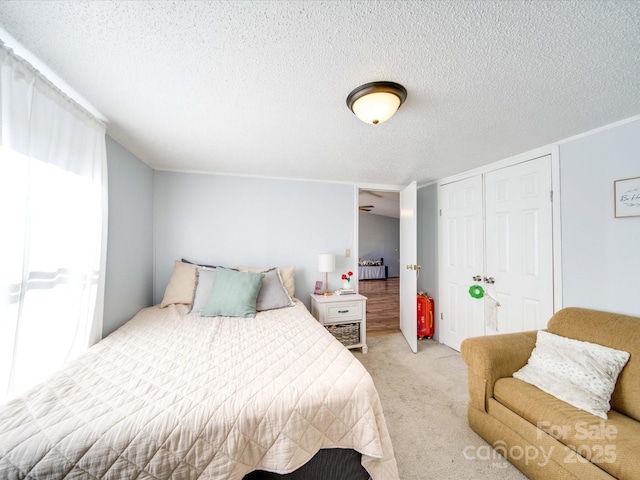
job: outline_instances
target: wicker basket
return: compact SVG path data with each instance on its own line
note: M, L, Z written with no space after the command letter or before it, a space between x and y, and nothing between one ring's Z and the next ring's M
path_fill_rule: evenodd
M338 340L344 345L347 346L355 345L360 343L360 323L354 323L352 324L346 324L327 326L327 330Z

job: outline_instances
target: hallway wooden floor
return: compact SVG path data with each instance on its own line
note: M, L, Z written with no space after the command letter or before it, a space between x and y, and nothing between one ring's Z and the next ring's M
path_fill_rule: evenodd
M366 305L367 325L367 336L374 336L391 334L400 332L399 325L399 277L394 277L386 280L363 280L359 281L359 293L369 298Z

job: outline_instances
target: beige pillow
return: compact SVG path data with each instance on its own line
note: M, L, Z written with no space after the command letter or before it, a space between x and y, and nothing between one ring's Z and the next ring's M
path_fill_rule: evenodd
M278 272L282 281L284 287L290 297L293 298L295 293L295 267L287 267L285 268L278 268ZM262 273L267 272L270 268L243 267L238 267L238 271L247 271L251 272Z
M172 304L182 304L191 305L193 299L197 281L197 265L190 264L179 261L175 261L174 266L174 270L169 283L167 287L162 301L160 307L164 308Z

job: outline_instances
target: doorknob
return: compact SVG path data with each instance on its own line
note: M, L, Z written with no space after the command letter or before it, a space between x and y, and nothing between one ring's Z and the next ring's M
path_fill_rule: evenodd
M472 277L472 278L474 282L478 282L482 281L482 276L477 275L477 276Z
M421 265L408 265L407 264L406 269L411 270L419 270L421 269Z
M484 281L484 282L489 284L493 284L495 283L495 279L492 277L490 277L486 278L485 276Z

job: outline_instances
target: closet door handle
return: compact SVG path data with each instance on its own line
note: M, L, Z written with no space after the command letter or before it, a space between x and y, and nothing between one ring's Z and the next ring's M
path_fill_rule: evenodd
M485 277L484 280L485 283L489 284L493 284L495 283L495 279L492 277Z

